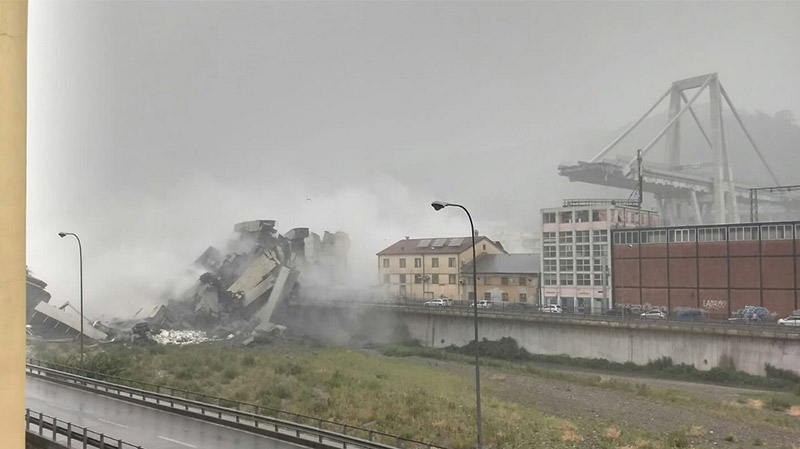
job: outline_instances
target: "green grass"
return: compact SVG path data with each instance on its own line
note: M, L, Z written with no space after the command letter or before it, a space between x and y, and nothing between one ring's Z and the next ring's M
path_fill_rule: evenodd
M272 348L267 352L199 345L155 349L108 347L86 359L109 358L120 361L114 375L256 404L374 429L404 437L433 442L452 449L474 447L474 389L471 379L439 371L433 368L340 348ZM575 428L574 423L486 395L484 399L483 429L487 447L507 448L550 447L571 447L572 443L560 441L565 428ZM70 352L42 348L35 356L59 363L76 364Z
M602 375L583 373L572 373L542 368L526 361L509 361L491 357L492 351L482 352L481 364L507 372L514 372L594 387L625 392L648 399L694 409L702 409L714 416L727 419L739 419L760 425L766 425L778 429L800 430L800 420L786 415L785 410L794 405L800 405L800 401L794 393L782 392L747 393L740 396L739 404L701 397L681 390L670 388L654 388L646 384L646 378L639 382L632 382ZM463 351L455 351L451 348L443 349L428 348L415 345L408 346L391 346L384 349L383 354L388 356L403 357L417 356L468 364L474 363L474 358ZM764 410L757 410L744 406L748 398L761 399L765 405ZM668 366L672 362L655 361L662 366ZM757 376L741 373L745 379ZM501 352L509 352L508 347Z

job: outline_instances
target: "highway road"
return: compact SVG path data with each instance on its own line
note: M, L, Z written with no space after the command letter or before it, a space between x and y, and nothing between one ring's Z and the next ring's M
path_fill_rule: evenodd
M77 389L56 384L27 376L26 381L26 401L27 407L123 440L132 444L140 445L146 449L185 449L189 448L204 449L252 448L265 449L297 449L301 446L230 428L171 413L165 412Z

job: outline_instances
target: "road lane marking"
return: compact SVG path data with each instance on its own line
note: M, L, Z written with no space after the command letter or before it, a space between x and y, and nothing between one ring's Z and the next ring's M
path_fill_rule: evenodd
M104 418L97 418L97 420L103 422L117 426L128 429L128 426L111 421L103 419Z
M192 448L196 448L196 446L186 443L176 440L162 436L158 436L158 438L168 441L186 446Z
M72 409L58 404L56 403L51 403L50 405L54 406L58 408L60 408L64 410L72 411Z

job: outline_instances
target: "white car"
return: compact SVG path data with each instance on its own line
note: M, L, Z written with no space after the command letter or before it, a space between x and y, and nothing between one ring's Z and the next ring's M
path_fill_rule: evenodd
M551 305L546 305L540 310L544 313L555 313L559 314L563 313L563 310L561 306L556 304L549 304Z
M787 326L800 326L800 316L796 316L792 315L794 316L789 316L785 318L779 319L777 322L778 325Z
M488 300L480 300L477 304L477 308L485 308L487 309L492 307L492 302ZM471 308L475 306L475 302L469 304Z
M641 316L643 318L663 319L667 317L663 311L656 310L653 310L642 313Z
M447 304L444 300L440 299L435 299L437 300L427 301L424 304L424 306L429 307L445 307Z

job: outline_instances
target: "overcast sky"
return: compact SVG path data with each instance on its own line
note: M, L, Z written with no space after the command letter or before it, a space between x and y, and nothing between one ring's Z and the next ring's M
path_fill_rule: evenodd
M739 109L773 114L787 109L800 119L800 2L705 3L385 2L33 2L29 5L28 264L48 285L56 303L77 299L78 283L76 242L58 239L57 231L78 232L84 243L86 308L97 313L128 314L143 304L152 304L206 247L230 239L234 222L252 219L276 219L282 232L297 226L349 233L353 242L350 259L355 277L366 285L375 283L375 253L402 236L468 235L468 224L456 209L434 213L428 203L436 198L465 203L473 212L479 231L534 232L538 208L558 205L563 194L598 196L605 190L569 183L555 174L561 159L589 159L599 148L584 149L585 143L636 120L675 80L716 71Z

